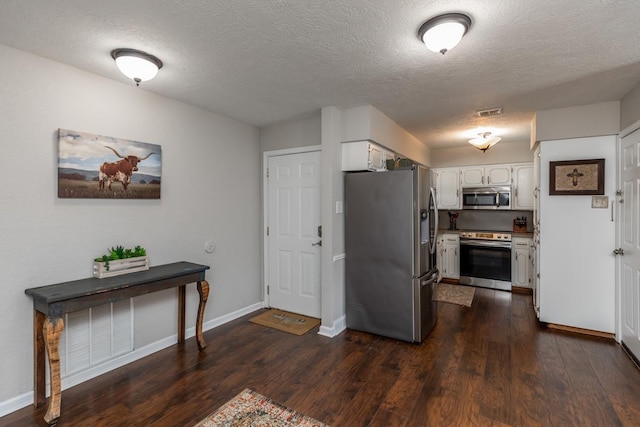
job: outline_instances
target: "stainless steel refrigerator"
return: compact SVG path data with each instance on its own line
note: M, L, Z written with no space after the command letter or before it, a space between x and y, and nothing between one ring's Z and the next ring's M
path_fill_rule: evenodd
M431 330L436 320L436 304L432 299L437 280L436 247L438 214L435 198L435 190L431 187L429 170L415 166L409 169L380 172L346 173L345 180L346 323L348 328L367 332L411 342L421 342Z

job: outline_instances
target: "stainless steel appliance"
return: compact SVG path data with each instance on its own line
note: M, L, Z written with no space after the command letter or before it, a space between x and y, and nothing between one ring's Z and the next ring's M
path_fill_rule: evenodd
M479 209L502 210L507 210L511 209L511 186L500 186L498 187L463 187L462 191L463 209Z
M438 274L435 261L438 220L438 215L435 203L435 190L431 187L429 171L421 166L409 169L381 172L346 173L345 180L346 324L348 328L372 333L411 342L422 342L436 322L436 304L432 299Z
M511 290L511 255L512 249L511 234L502 232L460 232L460 283L469 285L506 290Z

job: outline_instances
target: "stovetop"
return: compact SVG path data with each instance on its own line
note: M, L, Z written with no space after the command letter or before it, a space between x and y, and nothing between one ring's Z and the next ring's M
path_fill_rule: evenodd
M511 233L505 232L476 231L464 231L459 234L462 238L481 240L490 240L507 241L511 241L512 238Z

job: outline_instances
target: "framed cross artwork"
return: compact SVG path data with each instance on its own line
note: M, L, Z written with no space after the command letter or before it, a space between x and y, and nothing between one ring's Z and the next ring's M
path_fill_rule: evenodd
M549 195L604 195L604 177L605 159L592 159L588 160L558 161L550 161L550 176Z

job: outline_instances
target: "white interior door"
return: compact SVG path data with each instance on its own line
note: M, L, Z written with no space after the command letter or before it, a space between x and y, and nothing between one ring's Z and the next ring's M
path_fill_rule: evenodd
M621 139L620 160L622 194L617 197L618 202L614 202L619 208L619 240L620 246L624 251L624 255L618 257L618 262L621 297L621 338L625 345L633 352L636 357L640 358L640 262L639 221L640 210L639 206L640 166L640 129ZM622 198L623 203L619 203Z
M268 302L271 307L318 318L321 314L321 238L320 233L321 203L320 151L308 152L269 157L268 166L268 215L267 270Z

